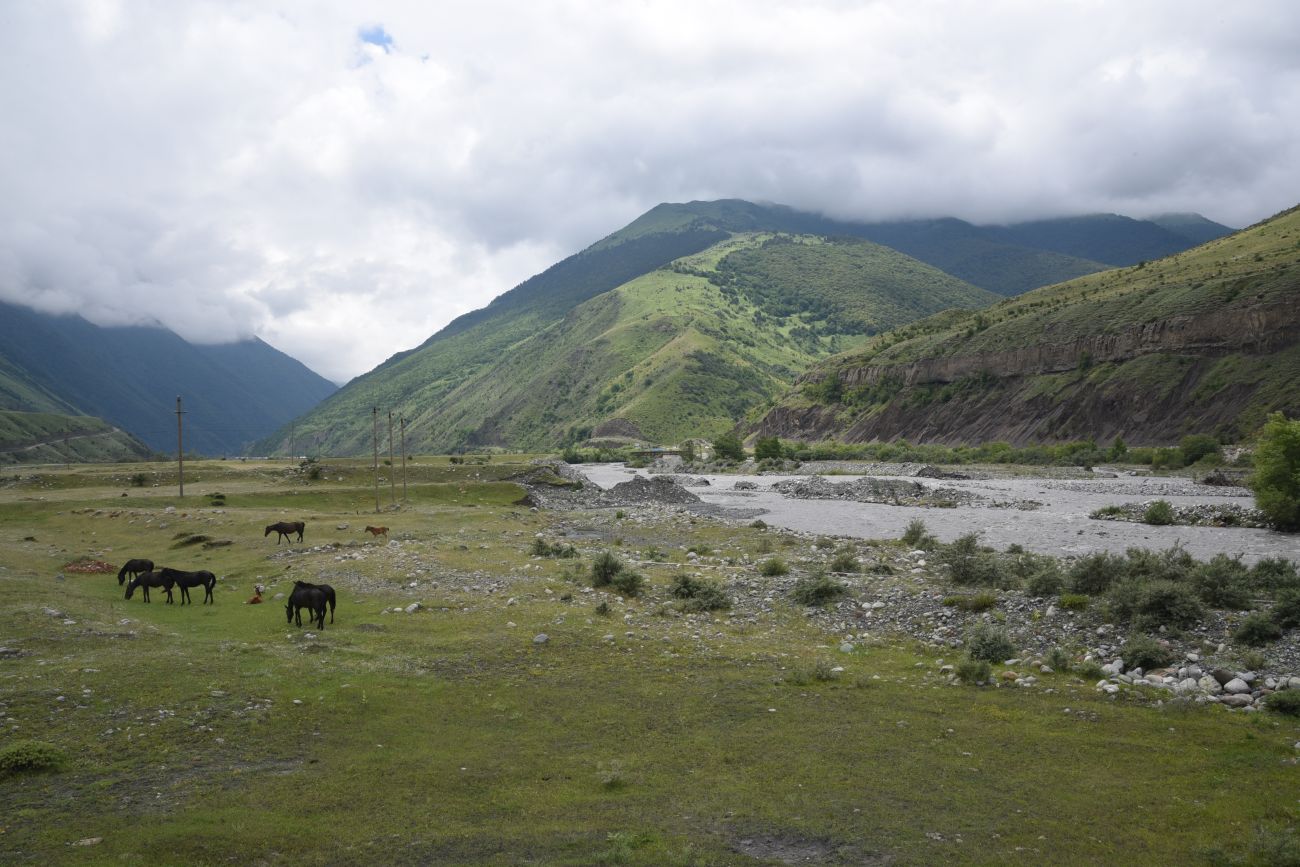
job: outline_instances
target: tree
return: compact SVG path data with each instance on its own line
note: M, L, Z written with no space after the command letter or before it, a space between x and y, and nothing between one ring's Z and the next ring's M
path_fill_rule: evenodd
M760 438L756 441L754 449L754 456L755 460L773 459L780 460L783 456L784 451L781 443L778 437L772 436L773 437Z
M1291 531L1300 530L1300 420L1288 420L1281 412L1270 414L1259 436L1254 456L1254 471L1248 483L1255 494L1257 508L1264 512L1277 528Z
M742 443L734 434L726 433L716 438L712 444L716 457L727 460L740 461L745 460L745 451Z
M682 458L686 463L692 463L697 459L694 442L688 439L682 443L679 450Z

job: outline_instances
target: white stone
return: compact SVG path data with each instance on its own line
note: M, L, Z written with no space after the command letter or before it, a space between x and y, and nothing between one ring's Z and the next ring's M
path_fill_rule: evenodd
M1226 693L1233 694L1249 694L1251 690L1250 684L1239 677L1235 677L1222 687Z
M1223 689L1215 677L1209 675L1202 675L1197 682L1199 688L1205 692L1213 695L1221 693Z
M536 645L541 645L547 643L549 640L549 636L544 633L539 633L534 637L533 642Z
M420 610L421 606L419 602L414 602L405 607L404 612L410 614Z

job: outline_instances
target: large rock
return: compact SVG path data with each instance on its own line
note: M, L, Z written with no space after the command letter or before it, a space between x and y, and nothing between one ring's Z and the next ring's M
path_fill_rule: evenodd
M1244 694L1248 695L1251 691L1251 686L1245 681L1240 678L1233 678L1223 685L1224 692L1231 694Z

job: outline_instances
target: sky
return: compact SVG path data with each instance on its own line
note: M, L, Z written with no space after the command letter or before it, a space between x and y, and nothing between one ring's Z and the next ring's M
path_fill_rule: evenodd
M1300 203L1300 5L1291 0L1249 2L1086 0L661 2L394 2L4 0L0 8L0 299L55 313L76 312L101 325L159 322L194 342L213 343L258 336L338 383L360 374L661 202L736 197L864 220L953 215L980 224L1099 211L1141 216L1190 210L1238 228Z

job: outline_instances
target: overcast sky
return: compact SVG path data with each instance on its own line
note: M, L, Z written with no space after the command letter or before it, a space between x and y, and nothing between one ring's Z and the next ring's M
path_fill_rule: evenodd
M765 2L383 2L138 2L3 0L0 7L0 298L52 312L76 311L103 325L156 319L193 341L218 342L256 334L336 382L358 375L533 274L615 230L660 201L740 197L866 219L952 215L980 223L1102 210L1140 216L1191 210L1238 228L1300 202L1300 3L1278 2L996 2Z

